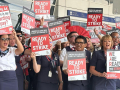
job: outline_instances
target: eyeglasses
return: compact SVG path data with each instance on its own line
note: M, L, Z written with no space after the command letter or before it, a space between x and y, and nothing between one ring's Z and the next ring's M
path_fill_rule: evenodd
M17 37L22 37L22 35L17 35Z
M111 38L115 38L119 39L120 37L114 36Z
M70 36L70 38L74 37L75 38L79 35L72 35L74 36Z
M10 39L8 38L1 38L2 41L8 41Z
M85 43L83 42L74 42L77 44L81 44L81 45Z

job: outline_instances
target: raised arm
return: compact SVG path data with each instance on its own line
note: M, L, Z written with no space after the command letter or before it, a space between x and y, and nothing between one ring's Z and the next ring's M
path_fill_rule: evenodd
M99 33L98 30L97 31L95 27L94 31L97 36L101 41L102 37Z
M21 42L19 40L17 36L16 37L16 33L14 29L12 32L12 34L15 38L16 39L17 49L15 50L15 54L18 55L20 55L24 50L24 49Z

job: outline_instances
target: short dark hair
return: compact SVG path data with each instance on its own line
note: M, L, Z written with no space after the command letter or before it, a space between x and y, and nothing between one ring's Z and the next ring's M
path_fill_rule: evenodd
M113 34L117 33L118 35L118 32L113 32L109 35L112 37L113 37Z
M67 36L68 38L72 36L71 35L74 33L78 33L75 31L70 32Z
M5 34L2 35L0 35L0 39L3 35L5 35ZM12 34L7 34L6 35L8 35L8 36Z
M84 43L87 43L87 40L84 36L80 35L79 36L75 38L75 44L78 38L79 39L83 39Z
M0 39L2 36L3 35L0 35Z
M22 35L22 31L18 30L16 30L16 33L21 33Z

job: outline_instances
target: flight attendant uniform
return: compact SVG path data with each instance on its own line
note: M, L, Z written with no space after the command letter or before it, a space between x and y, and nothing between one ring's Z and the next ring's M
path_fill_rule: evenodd
M65 47L62 51L60 56L60 60L63 60L64 61L65 56L68 50L69 51L74 51L74 47L70 44L70 46ZM63 84L63 90L68 90L68 75L64 74L63 70L62 73L62 78L64 83Z
M52 52L52 58L48 58L47 56L38 56L36 57L37 63L37 64L41 65L41 67L40 71L37 76L37 90L58 90L58 83L59 83L57 71L55 70L51 70L50 67L51 69L50 64L51 66L49 59L51 60L55 60L56 62L56 66L60 66L59 59L58 55L56 53ZM50 70L52 73L52 75L50 75Z
M116 84L116 88L119 90L120 88L120 80L118 79L117 78ZM120 50L120 46L113 46L113 49L118 50Z
M71 81L68 81L68 90L90 90L89 87L90 89L89 83L90 85L90 75L89 70L90 66L91 54L88 50L85 50L87 58L86 59L87 64L86 62L87 77L87 80ZM66 69L67 69L67 60L65 59L63 66L63 70Z
M93 75L93 83L92 81L93 85L93 90L116 90L116 80L114 79L107 79L103 77L100 77ZM95 51L93 54L92 59L90 65L91 66L95 66L95 70L102 73L105 72L106 72L106 58L104 54L104 51L102 50L98 50L100 51Z
M16 66L17 64L16 74L18 82L18 90L24 90L24 76L22 68L20 64L20 56L15 56Z
M15 56L15 60L17 68L16 70L16 74L18 83L18 90L24 90L24 77L23 70L20 64L20 56L24 54L24 51L21 55L17 56ZM16 48L17 48L17 46L13 46ZM25 49L25 48L24 47L24 49Z
M9 50L7 54L3 56L0 55L0 90L18 90L18 84L16 75L15 70L16 70L15 57L15 49L17 49L13 47L9 47L8 50Z

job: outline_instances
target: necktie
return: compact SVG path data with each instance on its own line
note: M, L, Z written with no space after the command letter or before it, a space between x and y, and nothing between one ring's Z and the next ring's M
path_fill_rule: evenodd
M118 46L115 46L115 50L118 50Z
M114 51L115 50L118 50L118 46L113 46Z
M74 51L75 51L75 47L70 48Z
M0 51L0 56L2 57L6 55L9 51L9 48L4 51L1 51L1 48Z

